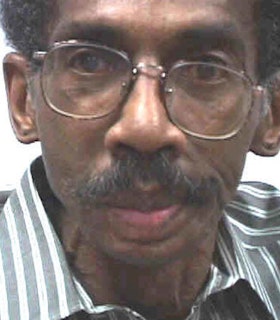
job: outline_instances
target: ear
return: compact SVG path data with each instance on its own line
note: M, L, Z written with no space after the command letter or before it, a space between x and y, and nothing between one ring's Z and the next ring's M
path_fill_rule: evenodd
M251 151L258 155L265 156L273 156L277 154L280 149L280 84L277 80L278 85L273 85L273 89L270 105L266 114L261 121L259 125L256 130L256 131L250 150Z
M28 84L28 69L29 71L27 60L22 55L15 53L9 53L4 59L3 66L9 109L12 126L17 138L20 142L28 144L38 140L38 136L37 131L35 117L35 111L31 102L31 95Z

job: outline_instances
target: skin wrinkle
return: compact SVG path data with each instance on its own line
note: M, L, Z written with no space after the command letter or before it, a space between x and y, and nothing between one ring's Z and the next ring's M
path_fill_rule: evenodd
M161 28L160 35L155 39L151 39L148 43L145 31L140 35L137 30L144 29L145 26L140 22L136 27L136 21L133 20L133 14L128 12L129 19L126 19L127 26L130 30L129 34L126 33L124 27L124 35L120 32L120 41L126 51L133 49L132 53L141 56L143 52L147 55L149 54L155 40L159 43L158 49L161 53L161 46L166 46L166 41L170 44L170 39L178 33L176 21L173 17L166 18L168 17L161 17L161 19L165 21L164 25L168 26L167 31L168 34L166 39L164 28ZM63 19L55 25L54 31L52 36L50 39L50 43L71 38L71 34L68 33L69 21L64 21ZM95 25L101 25L109 23L115 28L118 26L118 19L117 12L115 19L113 15L103 17L101 12L99 17L98 14L94 21ZM197 13L193 13L193 17L189 17L188 21L184 21L186 28L187 31L189 25L193 29L195 24L199 29L202 16L199 9ZM85 21L90 24L90 14L87 20L81 7L81 14L77 13L75 17L72 17L70 25L70 31L71 29L71 24L79 23ZM207 15L208 19L205 25L200 26L206 30L213 23L217 23L217 15L211 19L211 8L209 7ZM228 19L232 25L237 28L237 23L228 18L224 11L222 10L219 16L223 17L223 21L218 21L221 25L223 24L227 25ZM136 33L139 38L139 36L144 38L138 42L142 45L137 48L134 39ZM145 23L150 23L150 28L153 28L155 21L150 20L152 16L148 16L150 21ZM134 59L134 63L137 64L137 55ZM174 31L171 38L170 36L170 30ZM179 26L182 21L178 21ZM98 41L99 39L93 39Z

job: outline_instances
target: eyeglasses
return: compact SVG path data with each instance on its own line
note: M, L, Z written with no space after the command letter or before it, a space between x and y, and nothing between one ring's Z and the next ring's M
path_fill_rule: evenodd
M228 138L234 136L243 126L252 105L254 90L264 90L259 86L255 86L250 78L242 71L236 71L220 63L203 62L199 61L183 62L177 62L167 72L162 66L140 63L134 66L126 54L106 46L74 40L55 43L48 52L37 51L33 55L33 60L43 62L41 73L41 87L44 98L48 106L61 115L78 119L98 119L109 115L123 104L134 83L140 74L150 77L158 77L162 83L163 90L165 97L165 107L172 122L186 133L199 138L215 140Z

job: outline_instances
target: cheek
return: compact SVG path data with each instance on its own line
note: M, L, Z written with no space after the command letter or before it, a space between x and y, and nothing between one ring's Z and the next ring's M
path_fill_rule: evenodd
M218 173L223 177L224 181L226 187L230 193L235 190L240 180L248 150L248 144L241 141L239 143L239 139L235 139L235 141L230 142L222 144L214 154L215 156L211 158L211 160Z
M77 120L61 116L50 110L46 106L42 106L37 114L37 119L40 139L42 147L42 154L48 179L53 190L59 198L66 196L77 183L85 177L89 177L95 173L104 170L104 167L109 166L110 158L104 147L104 136L109 125L103 120L97 122Z
M250 148L258 122L259 113L258 112L259 108L255 108L249 115L247 120L244 126L236 136L227 140L216 142L210 142L205 141L200 144L199 149L202 159L206 159L207 163L215 172L220 178L223 184L225 198L227 202L231 200L240 181L244 166L247 154Z

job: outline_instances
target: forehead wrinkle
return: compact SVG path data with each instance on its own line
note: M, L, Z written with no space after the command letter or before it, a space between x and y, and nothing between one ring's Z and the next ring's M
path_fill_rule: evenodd
M164 21L169 27L181 23L185 20L187 15L190 23L197 18L204 19L212 19L217 20L220 15L226 15L230 18L238 13L240 21L244 15L244 9L247 13L247 7L252 7L251 3L257 0L251 0L243 1L241 7L235 4L239 1L233 0L160 0L160 6L158 0L116 0L112 5L112 0L59 0L58 4L59 10L61 14L58 20L71 20L76 17L80 20L84 19L90 21L94 19L98 22L106 19L108 22L116 20L120 17L126 21L132 23L137 21L139 14L145 22L148 21L155 23L155 18L161 22ZM178 11L180 14L178 17Z
M112 29L121 30L123 34L131 35L132 39L140 37L139 30L143 30L142 35L146 40L153 34L163 39L166 32L169 38L172 33L181 32L186 30L207 28L213 26L223 25L227 26L232 25L231 29L239 32L238 22L235 18L225 7L226 1L202 1L206 6L196 6L192 3L186 3L186 0L179 1L180 5L178 9L178 1L163 0L164 5L159 6L151 5L155 1L140 0L141 6L137 5L137 18L131 13L135 12L135 0L127 1L132 5L126 5L124 9L121 4L124 0L118 0L118 5L108 5L108 0L92 0L86 1L90 6L83 1L83 5L75 6L75 13L69 12L67 3L72 2L69 0L60 5L60 17L57 21L51 37L51 41L63 40L64 34L66 38L71 37L71 30L76 29L72 26L92 25L94 31L94 26L107 26ZM186 14L178 14L183 9L187 10ZM77 4L81 2L76 0ZM152 11L156 9L153 15Z

